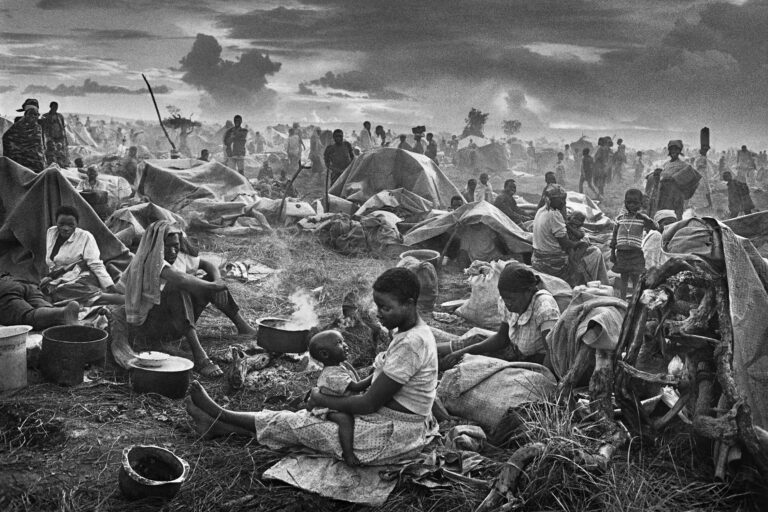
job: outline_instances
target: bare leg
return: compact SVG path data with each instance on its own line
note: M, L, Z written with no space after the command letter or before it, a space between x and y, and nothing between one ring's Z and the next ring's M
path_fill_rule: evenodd
M345 413L337 412L332 412L328 414L328 419L338 425L339 429L339 439L342 451L342 455L346 463L351 466L359 466L361 463L354 453L353 449L354 427L354 416Z
M192 351L195 364L203 375L207 377L220 377L223 373L222 369L210 361L207 354L203 348L200 342L194 327L190 327L184 335Z
M211 416L194 404L191 398L189 397L184 401L186 409L193 423L193 428L197 433L206 438L212 438L232 434L253 435L253 430L248 430L229 424L222 420Z
M621 274L620 296L618 297L625 301L627 291L628 283L630 276L629 274Z
M79 303L73 301L61 307L43 307L35 309L31 315L31 322L34 329L38 330L57 325L73 325L77 323L80 309Z
M125 302L125 297L123 294L115 293L102 292L99 298L95 301L95 305L109 304L114 305L123 305Z
M255 426L253 413L232 411L223 408L216 403L207 393L199 382L196 380L191 383L189 394L194 405L211 417L216 419L221 422L229 424L229 426L246 430L251 434L255 434Z

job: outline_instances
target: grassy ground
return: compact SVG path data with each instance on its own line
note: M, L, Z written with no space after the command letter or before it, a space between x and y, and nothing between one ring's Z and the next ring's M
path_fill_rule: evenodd
M360 508L311 495L290 487L261 480L262 473L283 455L262 447L249 438L232 438L221 441L203 441L190 429L180 402L157 395L139 395L131 392L125 376L96 369L91 372L92 382L71 388L55 386L31 376L32 385L15 395L0 400L0 511L131 511L158 510L156 503L125 501L118 492L117 475L123 448L133 444L155 444L169 448L190 463L191 475L177 496L161 509L172 511L253 510L355 510ZM551 448L551 456L537 461L522 485L519 505L526 510L757 510L751 497L743 493L744 486L712 483L710 461L686 435L660 440L653 446L634 445L616 457L609 473L596 475L566 457L575 446L592 444L588 432L569 415L548 403L535 410L520 442L544 440ZM258 284L232 283L231 289L247 320L292 313L288 295L299 288L311 290L322 286L317 309L322 325L331 322L340 312L342 297L351 289L367 291L376 275L396 262L382 257L353 258L340 256L323 248L311 236L298 234L289 229L256 239L236 239L205 235L196 238L201 249L229 260L250 258L282 271ZM228 396L223 380L203 380L214 398L236 409L284 408L313 385L316 374L299 373L297 362L279 359L254 382L254 388ZM401 482L381 511L435 510L473 511L487 491L457 484L450 488L430 491ZM201 338L213 357L224 358L230 345L247 341L236 337L227 319L209 307L198 324ZM459 271L445 270L441 276L439 302L462 297L470 291ZM512 452L491 448L485 453L490 460L478 477L497 475L501 462ZM443 324L429 317L430 324L457 333L468 327L463 323ZM370 351L370 347L352 347L359 361ZM460 172L448 169L458 184ZM530 183L530 191L540 190L540 183ZM503 175L492 177L495 186Z

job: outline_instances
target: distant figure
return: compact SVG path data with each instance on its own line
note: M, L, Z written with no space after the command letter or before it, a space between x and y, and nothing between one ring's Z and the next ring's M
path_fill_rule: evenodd
M477 184L477 180L473 179L468 179L467 186L463 194L465 199L469 203L475 201L474 196L475 191Z
M708 147L702 147L699 151L699 155L694 160L693 165L697 172L701 175L702 179L697 190L701 190L704 194L707 202L707 207L711 208L713 206L711 194L711 186L709 165L709 161L707 157Z
M81 157L77 157L74 161L75 168L77 169L78 173L82 174L86 172L84 168L84 164L82 159Z
M617 147L616 151L613 156L612 163L612 171L611 175L617 179L622 180L624 170L624 166L627 161L626 152L626 148L623 143L623 139L619 138L617 141Z
M741 181L734 179L730 171L723 172L723 179L726 183L728 188L729 218L737 217L742 213L745 215L750 215L755 207L751 197L749 188L747 184Z
M606 137L602 137L597 140L598 147L595 153L594 160L593 176L594 184L597 188L598 192L598 197L603 198L605 185L608 181L608 175L610 171L610 150L608 144L609 139Z
M50 111L40 118L40 124L43 131L43 135L46 145L46 159L49 164L56 163L63 168L69 166L68 147L68 140L65 125L65 121L63 115L58 112L58 103L54 101L50 103Z
M737 180L745 182L754 183L756 165L753 153L749 150L748 150L746 145L743 145L736 155Z
M682 173L686 167L692 166L679 158L683 149L683 142L680 140L671 140L668 144L668 149L670 160L666 162L659 178L658 197L658 204L657 209L669 209L675 211L678 219L682 219L682 212L684 211L686 199L693 194L687 196L678 183L676 176ZM696 171L690 168L690 173ZM648 213L653 214L656 210Z
M400 142L398 146L398 149L402 149L410 151L412 151L412 147L406 142L406 135L402 134L399 137Z
M386 138L387 138L386 132L384 130L383 126L379 125L375 127L375 136L380 138L380 146L383 147L387 146Z
M360 133L359 139L359 143L360 147L363 152L368 151L374 147L373 137L370 130L371 128L371 124L368 120L363 123L363 128Z
M494 198L494 195L491 184L489 182L489 177L487 173L481 173L479 179L479 183L476 187L474 191L474 201L482 201L493 202Z
M310 152L309 156L313 174L322 175L325 171L325 165L323 159L325 148L321 137L322 133L322 129L318 127L314 129L310 138Z
M427 133L426 137L427 143L427 147L424 154L432 160L436 164L438 164L437 157L438 146L436 140L435 142L433 133Z
M412 152L420 154L424 154L425 153L424 146L423 146L421 141L422 135L419 133L415 134L414 135L414 144L412 149L411 150Z
M199 158L198 156L198 160L206 162L209 162L210 154L208 149L202 149Z
M228 129L225 133L223 142L225 154L227 158L227 165L234 169L242 175L245 167L244 160L246 153L246 142L248 133L247 129L242 127L242 117L236 114L233 119L234 126Z
M77 192L90 191L107 191L106 183L99 179L99 171L95 165L90 165L87 169L87 177L79 182L76 188Z
M557 182L565 188L566 169L564 155L565 154L561 152L557 152L557 162L555 166L555 174Z
M304 148L304 144L300 137L298 129L292 128L289 131L289 136L286 142L285 150L288 156L288 169L292 174L298 170L300 164L302 151Z
M584 193L583 186L585 182L593 192L599 199L600 195L595 189L592 183L594 166L594 161L590 153L590 149L585 147L582 151L582 162L579 183L579 193Z
M330 175L330 179L331 183L335 182L354 159L353 149L350 143L344 139L344 132L340 129L336 129L333 133L334 144L330 145L325 149L324 156L325 165Z
M718 163L718 170L720 175L722 176L723 172L727 169L726 160L726 152L722 150L722 153Z
M260 154L265 152L265 147L266 139L257 131L254 136L255 152Z
M3 155L23 166L37 173L41 172L46 166L43 132L38 120L39 116L39 105L36 99L30 98L25 101L18 112L24 112L23 116L18 118L10 128L2 135L3 149Z
M119 168L118 175L126 179L129 183L134 184L137 176L138 158L138 148L135 146L131 146L128 150L126 157L121 160Z
M449 206L449 211L453 211L459 208L465 204L463 199L462 196L456 195L451 197L450 208Z
M636 151L636 158L634 166L634 179L635 183L640 182L642 178L645 166L642 160L643 155L642 151Z

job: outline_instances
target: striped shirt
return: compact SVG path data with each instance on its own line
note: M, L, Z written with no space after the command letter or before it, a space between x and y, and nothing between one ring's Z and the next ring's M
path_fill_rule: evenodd
M645 229L654 229L653 221L649 222L635 214L624 212L617 217L612 240L611 247L617 249L641 248Z

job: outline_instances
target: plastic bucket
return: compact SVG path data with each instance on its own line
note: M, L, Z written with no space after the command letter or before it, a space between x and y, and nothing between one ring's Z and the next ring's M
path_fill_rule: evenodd
M33 327L22 324L17 326L0 326L0 391L7 391L19 389L27 386L27 370L26 347L27 334Z
M427 249L417 249L403 252L399 256L401 260L406 257L411 257L415 258L421 262L427 262L432 264L436 271L440 270L441 265L440 258L440 253L436 251Z

